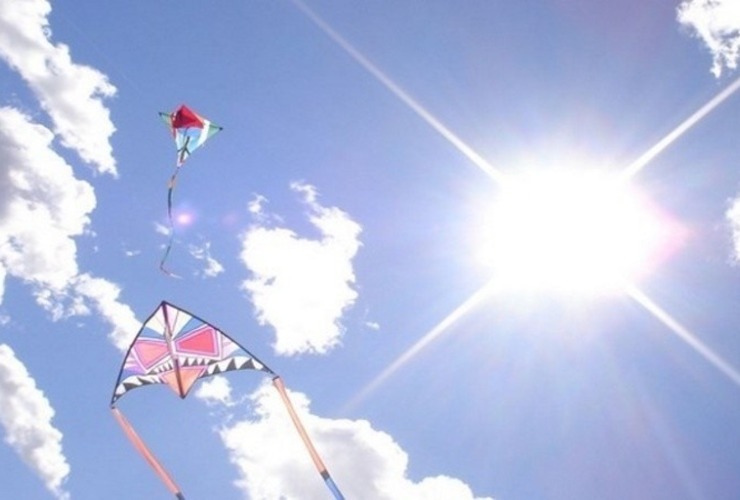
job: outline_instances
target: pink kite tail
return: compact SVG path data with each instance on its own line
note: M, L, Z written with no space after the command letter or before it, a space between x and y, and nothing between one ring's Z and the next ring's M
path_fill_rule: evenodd
M131 425L120 411L116 407L112 407L111 409L116 419L133 445L142 456L149 464L171 493L179 500L186 500L180 489L168 473L159 462L135 431Z
M333 480L311 441L294 408L288 396L281 378L277 376L272 379L273 384L278 391L289 413L294 425L305 445L315 466L324 480L327 486L333 494L336 500L344 500L344 497Z

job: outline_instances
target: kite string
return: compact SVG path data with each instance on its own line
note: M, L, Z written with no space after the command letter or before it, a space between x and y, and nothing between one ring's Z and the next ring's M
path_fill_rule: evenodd
M142 440L122 413L115 407L111 407L112 412L128 438L136 449L149 464L168 489L175 495L178 500L184 500L184 497L179 487Z
M307 432L301 422L288 396L281 378L277 376L272 379L273 384L279 393L287 409L295 427L304 443L317 469L327 485L334 495L336 500L344 500L344 497L330 475L326 467L310 439Z

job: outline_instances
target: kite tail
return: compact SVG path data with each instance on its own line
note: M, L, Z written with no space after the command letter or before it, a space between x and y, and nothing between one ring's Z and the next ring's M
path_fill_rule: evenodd
M318 454L299 418L288 396L281 378L277 376L272 379L273 384L278 391L285 405L296 428L308 451L314 464L331 492L336 500L345 500L343 495L330 475L326 467Z
M174 239L174 223L172 213L172 205L173 193L176 183L176 178L180 169L180 165L178 165L175 171L171 176L168 187L167 206L169 229L169 240L159 266L161 271L171 277L179 278L179 276L168 270L165 266L165 262L170 254Z
M136 449L149 464L171 493L179 500L186 500L179 488L171 477L148 448L135 431L131 425L119 410L115 407L111 407L112 412L128 438Z

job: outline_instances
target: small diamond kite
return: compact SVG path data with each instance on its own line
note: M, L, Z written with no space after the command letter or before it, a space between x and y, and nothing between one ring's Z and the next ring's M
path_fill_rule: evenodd
M176 276L165 267L165 262L171 250L174 236L174 226L172 212L172 204L173 192L180 168L195 150L204 145L209 138L221 131L222 127L215 125L186 106L182 105L172 113L161 112L158 114L169 128L176 144L177 150L177 161L175 170L170 179L168 190L168 217L170 229L170 239L160 263L160 269L167 275Z

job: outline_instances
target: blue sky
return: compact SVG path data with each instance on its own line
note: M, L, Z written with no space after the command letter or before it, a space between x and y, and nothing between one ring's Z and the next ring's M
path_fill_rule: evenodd
M165 299L219 326L282 376L325 463L348 499L731 499L740 491L740 339L736 301L740 287L740 143L737 139L740 8L735 1L370 1L139 2L105 5L87 0L19 0L0 4L0 425L0 493L7 498L168 498L169 493L125 438L109 411L110 397L125 350L142 322ZM268 380L254 372L235 372L202 382L186 401L157 386L131 392L119 405L190 499L330 498ZM189 220L176 226L169 265L182 279L169 278L157 269L168 238L166 191L176 160L175 146L156 114L184 103L225 128L184 164L175 193L175 213ZM594 188L570 191L593 173L627 181L631 198L610 198ZM646 241L652 244L634 274L619 258L641 252ZM508 204L519 178L527 194ZM619 280L609 288L594 278Z

